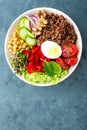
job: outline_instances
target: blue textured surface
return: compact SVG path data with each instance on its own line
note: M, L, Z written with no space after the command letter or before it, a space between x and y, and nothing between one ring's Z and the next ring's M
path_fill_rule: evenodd
M87 0L4 0L0 0L0 130L87 130ZM41 6L52 7L58 9L65 12L66 13L75 21L79 28L82 35L83 43L83 52L81 60L77 68L71 76L63 82L59 84L52 87L42 88L37 87L33 87L23 82L14 75L10 69L6 61L4 53L4 41L7 30L12 22L18 16L23 12L36 7L43 7Z

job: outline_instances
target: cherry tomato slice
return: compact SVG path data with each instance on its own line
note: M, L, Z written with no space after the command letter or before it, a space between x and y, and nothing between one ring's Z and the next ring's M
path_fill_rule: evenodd
M56 61L57 65L58 63L62 69L69 69L70 65L66 64L63 60L62 58L57 58Z
M77 55L74 56L69 58L65 58L63 59L65 63L71 66L76 64L78 60L78 59Z
M77 46L73 43L64 43L64 45L63 43L61 47L62 49L62 56L65 57L71 57L75 55L76 53L77 55L78 50Z

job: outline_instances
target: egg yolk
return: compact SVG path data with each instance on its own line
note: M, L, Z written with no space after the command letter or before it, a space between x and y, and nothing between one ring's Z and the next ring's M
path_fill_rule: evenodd
M44 56L46 56L46 57L51 59L55 59L61 56L62 51L60 46L55 42L51 41L46 41L42 43L41 46L41 50Z
M53 58L57 56L58 56L59 52L58 48L55 46L50 46L48 49L48 57L52 57Z

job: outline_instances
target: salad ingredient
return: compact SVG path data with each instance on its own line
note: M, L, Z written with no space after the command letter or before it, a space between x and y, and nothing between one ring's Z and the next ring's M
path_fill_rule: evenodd
M63 70L71 68L70 67L70 65L66 64L63 60L63 59L59 57L60 58L58 58L55 60L58 65L60 65L60 66Z
M52 13L49 14L48 12L45 19L47 20L47 22L46 27L44 27L42 32L37 38L37 44L40 45L45 41L48 40L53 41L59 44L61 44L67 42L71 42L76 43L77 37L77 36L74 29L73 25L70 24L64 16Z
M28 34L28 30L24 27L23 27L19 29L19 37L24 40L25 40L25 39Z
M19 24L19 28L25 27L29 30L30 30L29 23L29 19L26 17L22 17L19 21L18 26Z
M73 43L64 43L66 44L62 44L61 48L62 46L62 56L65 57L71 57L77 54L78 50L77 46Z
M28 31L25 27L23 27L19 29L19 35L21 39L25 40L26 38L26 36L28 36L32 38L36 38L35 37L33 33Z
M46 18L47 12L44 10L40 10L36 12L36 17L39 18Z
M35 35L31 32L28 31L28 33L29 37L34 38L35 38Z
M33 26L30 20L29 22L30 30L32 30Z
M46 55L46 57L51 59L55 59L59 57L60 57L60 56L62 52L61 47L55 42L50 41L46 41L42 43L41 46L41 50L45 57Z
M29 20L29 23L31 31L32 31L33 26L35 26L38 22L37 17L35 15L29 14L27 16Z
M44 25L47 24L47 20L43 18L39 18L39 23L43 23ZM43 26L42 25L42 27L43 27Z
M28 81L28 82L36 84L55 84L60 82L61 78L62 78L68 74L68 71L66 70L61 70L63 71L59 74L57 74L53 76L48 76L48 74L41 72L37 72L39 73L35 72L34 72L30 74L26 72L28 71L24 71L22 74L22 77Z
M39 31L32 31L32 33L36 36L40 35L41 33L41 31L37 30Z
M45 27L47 23L47 20L42 17L40 18L38 18L34 15L29 14L28 17L30 21L29 23L30 27L33 32L33 34L37 35L39 33L35 33L42 30L42 27ZM41 34L41 33L40 32L40 34Z
M41 29L43 28L38 25L35 25L33 29L31 30L36 31L38 30L39 31L43 30Z
M19 37L18 33L18 29L16 27L13 31L12 35L8 42L7 49L8 47L8 52L11 54L15 54L16 51L22 49L29 50L29 46L27 46L25 42L21 39Z
M37 20L38 22L33 26L32 31L35 36L39 36L42 32L42 28L46 27L47 23L46 15L46 11L45 10L41 11L43 10L39 11L37 11L36 14Z
M29 25L31 24L31 20L30 22L29 19L26 17L24 17L20 19L19 24L19 30L18 34L19 32L19 37L25 41L26 42L28 43L26 44L32 46L36 44L36 40L35 35L30 31L31 25L29 28Z
M33 20L33 25L36 25L38 21L36 16L34 14L30 14L28 15L27 15L31 22L31 24Z
M23 54L22 53L21 51L17 51L15 55L12 57L10 57L11 64L14 69L15 73L17 73L22 74L22 73L25 69L26 62L27 60L27 56Z
M44 72L43 68L44 62L45 61L50 61L50 59L45 57L42 53L40 48L41 47L36 45L33 47L32 48L28 53L28 62L26 66L27 72L31 74L33 72Z
M45 63L43 67L46 72L49 76L54 76L55 74L59 74L59 76L62 70L61 68L56 62L52 61L51 62L45 61Z
M63 59L65 63L71 66L76 64L78 60L78 59L77 55L74 55L74 56L66 58Z
M25 40L27 44L27 45L32 46L34 46L36 43L36 38L32 38L28 36L26 36Z

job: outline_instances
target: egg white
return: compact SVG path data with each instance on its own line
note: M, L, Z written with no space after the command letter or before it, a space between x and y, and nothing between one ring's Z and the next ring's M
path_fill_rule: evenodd
M46 41L42 43L41 46L41 50L44 56L51 59L55 59L61 56L62 52L62 50L60 46L55 42L51 41Z

